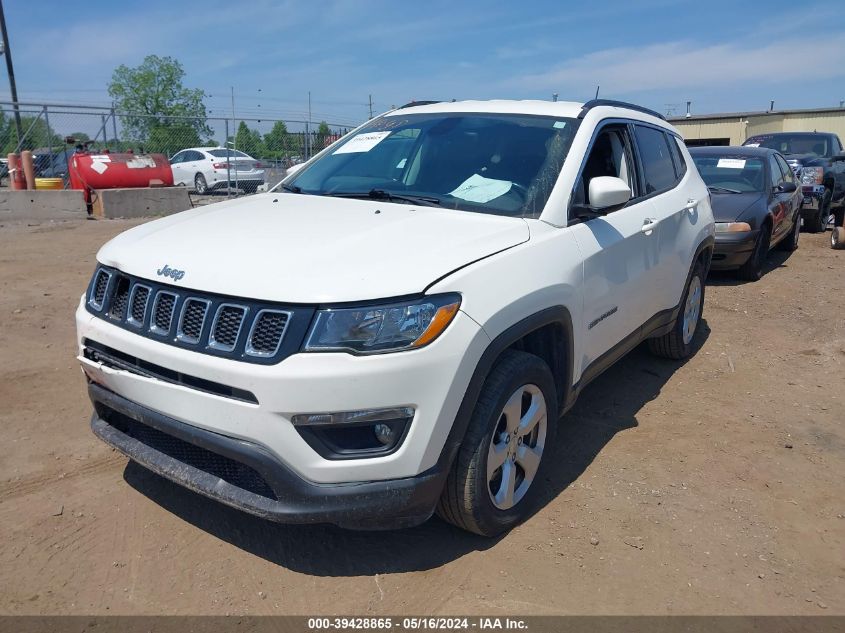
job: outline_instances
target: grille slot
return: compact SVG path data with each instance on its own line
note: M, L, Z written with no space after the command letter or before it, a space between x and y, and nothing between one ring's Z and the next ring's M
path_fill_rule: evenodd
M231 304L221 304L217 311L209 338L209 347L223 351L232 351L236 347L239 335L247 312L247 308L243 306Z
M97 273L91 292L89 299L89 303L96 311L101 311L103 308L109 283L113 274L106 270L100 269Z
M126 316L130 290L130 280L126 277L122 276L118 276L114 293L112 297L109 313L110 318L122 321Z
M130 295L130 308L127 317L127 323L137 327L142 327L144 320L147 306L151 290L149 287L139 284L135 284Z
M198 343L201 337L203 327L210 302L207 300L191 297L186 300L183 306L179 326L177 332L177 339L193 344Z
M249 335L246 348L246 354L254 356L274 356L279 348L290 316L289 312L273 310L261 310L257 315Z
M170 332L177 296L176 294L164 291L159 291L155 298L151 320L150 331L162 335L166 335Z

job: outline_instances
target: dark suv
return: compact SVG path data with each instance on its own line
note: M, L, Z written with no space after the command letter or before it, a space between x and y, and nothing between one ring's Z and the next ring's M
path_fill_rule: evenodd
M845 213L845 155L842 144L837 135L831 133L807 132L790 132L756 135L747 139L744 145L774 149L782 154L801 182L803 197L802 215L805 227L812 232L824 231L828 223L831 211L835 214L837 227L842 224Z

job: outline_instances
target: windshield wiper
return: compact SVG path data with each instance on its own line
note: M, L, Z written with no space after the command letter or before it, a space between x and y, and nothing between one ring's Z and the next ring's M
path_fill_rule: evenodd
M733 189L715 186L708 186L708 189L711 191L723 193L738 194L742 193L741 191Z
M435 197L430 196L406 195L393 193L380 189L372 189L365 192L327 192L320 195L343 198L355 198L405 202L424 206L435 206L441 204L441 200Z
M302 189L298 186L294 185L282 184L282 189L286 191L299 194L300 193L302 193Z

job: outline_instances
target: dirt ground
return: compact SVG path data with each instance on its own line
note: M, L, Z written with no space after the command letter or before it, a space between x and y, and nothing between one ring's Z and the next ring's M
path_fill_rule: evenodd
M134 223L120 221L0 226L0 584L0 614L16 614L845 614L845 252L829 250L826 236L803 234L796 254L773 254L767 275L757 283L737 283L724 274L707 283L704 327L695 356L685 363L656 360L639 348L593 383L562 422L554 463L544 484L545 506L528 522L497 541L474 537L435 519L413 530L361 534L328 527L290 527L264 522L190 493L129 462L94 437L88 428L90 408L75 357L73 311L93 269L97 247Z

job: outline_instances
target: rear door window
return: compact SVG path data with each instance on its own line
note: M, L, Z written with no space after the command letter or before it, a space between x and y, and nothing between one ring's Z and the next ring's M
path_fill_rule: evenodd
M676 177L679 181L684 176L687 170L687 165L683 153L680 149L678 139L667 133L666 137L669 145L675 168Z
M640 125L635 125L635 134L643 170L643 176L646 195L666 190L672 187L676 180L675 168L665 134L657 129Z

